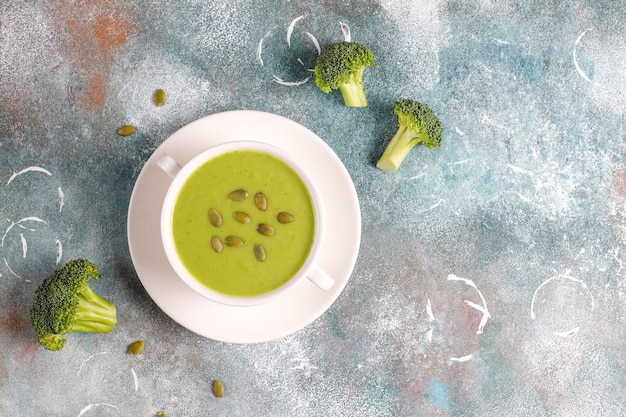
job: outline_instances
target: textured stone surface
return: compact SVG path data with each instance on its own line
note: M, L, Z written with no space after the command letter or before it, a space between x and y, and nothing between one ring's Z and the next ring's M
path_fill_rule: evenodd
M456 1L194 1L100 0L47 2L16 0L2 5L0 19L0 299L0 414L19 416L153 416L161 409L171 416L604 416L626 414L626 152L624 126L626 107L626 13L622 2ZM314 131L338 153L354 180L362 209L363 233L360 256L346 289L325 315L295 334L263 344L233 345L205 339L181 327L158 309L136 277L126 241L126 214L133 184L147 158L173 131L205 115L231 109L255 109L287 116ZM59 245L62 249L60 264L80 256L98 263L105 277L93 286L118 306L119 324L110 335L71 335L64 351L52 353L40 348L27 318L36 285L55 268ZM350 26L352 39L372 47L380 65L367 71L364 78L370 105L362 110L345 108L338 93L322 94L308 78L317 55L314 37L322 47L343 39L340 21ZM441 150L414 149L397 172L384 174L373 166L396 129L394 100L405 97L425 101L438 113L446 130ZM139 356L126 355L127 346L139 338L147 344ZM215 399L210 390L215 379L224 381L225 397ZM155 89L166 90L167 104L158 108L152 101ZM117 128L130 123L138 129L131 137L118 137Z

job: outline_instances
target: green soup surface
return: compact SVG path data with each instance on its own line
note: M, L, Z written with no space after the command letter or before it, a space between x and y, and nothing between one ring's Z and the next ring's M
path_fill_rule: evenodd
M252 296L264 294L281 286L291 279L304 264L313 245L315 222L315 213L309 192L299 175L284 162L269 154L248 150L241 150L223 154L207 162L196 170L183 185L174 209L172 223L175 245L180 259L189 272L201 283L214 291L233 296ZM239 191L235 197L232 191Z

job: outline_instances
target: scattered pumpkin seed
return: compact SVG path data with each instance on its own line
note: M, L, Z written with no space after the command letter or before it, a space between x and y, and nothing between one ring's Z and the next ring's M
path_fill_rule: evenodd
M156 417L167 417L165 413L163 412L157 412Z
M255 204L258 209L264 212L267 208L268 203L267 198L264 193L258 191L255 195Z
M224 386L221 380L215 380L213 383L213 393L215 397L219 398L223 397L224 393Z
M254 250L254 254L257 260L261 261L261 262L265 261L266 257L266 253L264 247L260 244L255 244L253 250Z
M275 231L275 229L271 226L267 224L263 223L262 223L257 226L257 231L261 234L265 236L270 236L274 235Z
M124 125L118 129L118 135L123 136L129 136L135 133L136 132L136 128L134 126L130 125Z
M233 214L234 219L240 223L245 224L246 224L250 223L252 219L247 213L240 211L234 211Z
M166 95L164 90L162 89L158 89L155 91L154 98L154 102L156 106L162 106L165 104L166 100Z
M243 246L244 242L244 241L241 237L230 235L232 236L227 236L224 240L226 245L230 247L239 247Z
M222 252L223 248L223 246L222 242L220 238L216 236L213 236L211 239L211 245L214 251L218 253Z
M282 224L285 224L293 222L295 219L295 217L289 213L285 212L280 212L279 214L278 212L277 218L278 222Z
M248 196L248 192L242 189L237 189L239 190L235 190L230 193L229 192L228 198L233 201L241 201L245 200Z
M208 213L209 219L212 225L216 227L220 227L222 225L223 221L221 214L215 208L211 208Z
M140 353L143 350L144 346L144 341L142 340L138 340L128 346L127 353L135 355Z

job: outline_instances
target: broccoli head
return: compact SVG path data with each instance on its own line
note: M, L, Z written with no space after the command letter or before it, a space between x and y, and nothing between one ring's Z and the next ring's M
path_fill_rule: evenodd
M316 84L323 92L328 93L332 90L341 90L345 105L351 107L367 107L367 101L362 81L364 70L368 67L376 65L375 57L372 51L368 48L356 42L341 42L330 45L318 58L314 71Z
M418 144L424 145L428 148L436 148L440 147L443 134L443 128L441 122L434 112L428 105L409 99L404 99L395 103L394 112L398 117L399 128L386 148L383 154L377 163L377 167L384 171L393 171L397 169L414 146Z
M30 318L37 335L39 343L48 350L56 351L62 349L66 341L64 335L73 332L108 333L114 328L117 322L115 305L94 292L89 285L89 279L100 279L98 267L89 261L82 259L76 259L69 262L60 269L56 270L40 284L35 293L34 301L30 311Z

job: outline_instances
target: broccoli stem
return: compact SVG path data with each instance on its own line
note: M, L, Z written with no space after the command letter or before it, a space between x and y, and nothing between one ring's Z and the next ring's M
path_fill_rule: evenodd
M368 105L364 88L362 82L363 73L365 68L362 68L351 76L349 82L346 83L339 86L339 90L341 91L345 105L349 107L365 107Z
M75 332L108 333L114 328L117 322L116 313L116 306L112 303L100 296L89 287L87 285L86 289L78 294L79 301L75 316L75 320L70 327L70 331Z
M409 129L405 126L400 126L379 160L376 166L383 171L389 172L397 170L400 165L413 147L422 140L419 133Z

